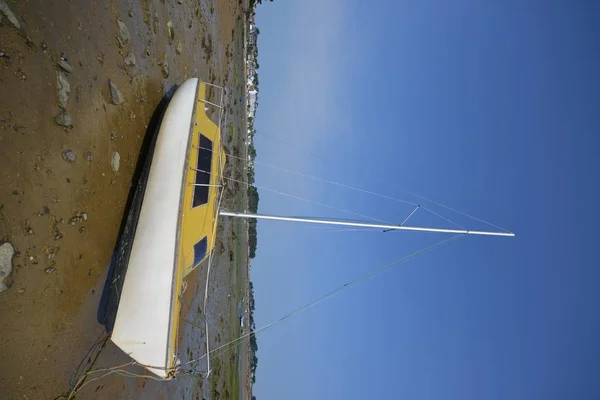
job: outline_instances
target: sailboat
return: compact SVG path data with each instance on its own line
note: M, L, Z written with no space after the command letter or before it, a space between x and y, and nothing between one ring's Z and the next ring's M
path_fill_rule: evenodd
M171 375L177 364L176 340L179 326L180 297L183 291L183 279L207 258L214 247L219 193L226 157L221 141L220 123L213 122L206 113L208 104L212 104L223 110L223 89L217 86L221 91L221 103L212 103L207 100L207 88L212 85L195 78L186 81L176 90L163 116L154 147L143 193L143 197L126 260L126 271L118 299L118 307L110 339L134 360L156 375L165 378Z
M129 234L130 241L124 241L119 256L123 267L124 282L118 293L118 307L110 339L137 363L159 377L167 379L174 377L179 364L176 345L184 277L206 260L214 249L218 217L250 218L387 230L419 231L470 235L515 236L512 232L497 232L461 229L436 228L405 225L412 213L400 224L377 223L306 217L290 217L223 210L220 206L224 180L223 171L227 158L221 142L220 122L214 123L205 112L208 104L223 110L223 88L214 87L221 90L221 103L213 103L207 100L207 87L214 86L196 79L189 79L176 90L164 114L156 140L144 186L138 186L143 199L139 212L134 215ZM208 373L210 373L210 353L207 339L207 353Z

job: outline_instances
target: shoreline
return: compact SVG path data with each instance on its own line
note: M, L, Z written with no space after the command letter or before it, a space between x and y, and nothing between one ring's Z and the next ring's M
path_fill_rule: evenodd
M166 89L192 76L222 84L237 92L245 88L233 88L233 63L237 62L233 35L244 13L237 2L221 3L213 9L206 1L199 5L190 0L177 4L142 2L139 8L129 8L128 3L118 2L112 6L74 2L41 11L29 3L8 5L21 25L19 31L4 19L0 29L0 80L7 95L0 98L0 178L2 213L0 221L0 242L9 241L18 253L13 261L13 286L0 294L1 334L0 355L5 361L0 367L0 398L54 398L67 391L73 372L104 330L96 321L97 309L145 130L145 126ZM193 395L182 381L176 380L162 384L143 379L135 380L114 376L87 385L78 398L115 398L128 397L161 398ZM109 341L98 359L97 366L114 361L127 361L127 357ZM57 75L66 77L70 88L63 112L59 107L60 97ZM131 38L122 47L118 42L119 28L117 18L127 26ZM109 89L109 78L117 87L124 101L115 105ZM234 125L240 125L244 111L230 103ZM54 118L66 114L70 115L72 127L58 125ZM69 73L56 65L65 60L72 69ZM175 38L170 39L167 24L171 20ZM63 152L74 153L75 160L64 159ZM130 53L135 55L135 65L128 65L131 61ZM120 161L115 169L114 160L118 152ZM226 283L226 275L214 277Z

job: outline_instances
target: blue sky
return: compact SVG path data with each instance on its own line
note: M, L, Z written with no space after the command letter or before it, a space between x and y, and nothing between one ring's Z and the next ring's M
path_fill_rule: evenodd
M259 161L419 203L406 189L517 232L517 238L464 237L337 296L258 335L257 399L354 399L377 398L442 399L588 399L600 397L600 290L600 264L597 253L600 194L600 79L599 4L595 2L545 1L383 1L378 3L335 0L274 1L258 7L260 95L256 130L295 144L295 148L262 135L254 137ZM259 221L257 258L252 262L257 327L272 321L364 273L447 237L439 234L391 232L332 232L308 226ZM256 184L387 221L401 222L412 207L256 165ZM259 212L347 218L351 215L261 190ZM486 225L431 205L432 209L471 229L486 229ZM410 222L416 225L452 226L420 209Z

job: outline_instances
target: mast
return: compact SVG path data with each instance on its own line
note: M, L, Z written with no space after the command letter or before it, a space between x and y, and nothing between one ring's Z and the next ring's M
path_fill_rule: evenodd
M395 230L431 232L476 235L514 237L516 235L511 232L505 232L483 231L459 229L434 228L387 224L362 222L360 221L350 221L312 218L308 217L290 217L273 215L250 213L235 212L220 210L219 215L239 218L252 219L250 218L274 220L332 225L371 228Z

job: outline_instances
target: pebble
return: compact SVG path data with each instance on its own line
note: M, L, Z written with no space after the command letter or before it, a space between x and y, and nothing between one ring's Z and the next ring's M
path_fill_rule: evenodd
M163 59L162 66L162 70L164 78L168 78L169 74L169 67L167 53L165 52Z
M183 50L183 46L181 42L182 41L179 41L176 48L176 54L179 55L181 54Z
M119 171L120 163L120 155L118 152L114 152L113 155L111 162L111 166L114 172L118 172Z
M60 59L62 60L58 63L58 66L64 70L65 72L69 73L73 71L73 67L64 59Z
M69 150L66 151L62 153L63 160L70 162L74 162L76 159L75 153L73 151Z
M0 0L0 12L5 15L8 20L13 26L15 28L20 31L20 24L18 20L10 9L8 5L5 0Z
M0 247L0 293L6 290L12 286L13 280L12 272L13 270L13 256L15 253L13 246L10 242L4 242Z
M114 105L119 105L123 103L124 102L124 98L122 94L116 85L113 81L109 79L109 85L111 101Z
M133 52L129 52L124 59L124 61L125 65L130 66L135 66L136 64L136 58L134 53Z
M118 31L117 34L117 38L120 47L124 47L129 41L131 37L129 31L127 27L123 22L118 19L117 20Z
M60 106L64 109L68 106L67 105L70 89L70 85L67 79L65 72L61 70L62 71L57 71L57 85L58 101Z
M55 116L55 121L57 125L64 127L65 131L69 131L73 128L71 115L69 115L65 112L61 112L56 118Z
M169 44L172 44L174 39L174 34L173 25L172 21L169 20L166 25L167 29L168 39Z
M94 161L93 160L93 155L91 151L88 151L86 154L86 158L88 162Z
M47 267L45 270L46 273L49 274L55 272L54 263L51 263L51 266Z

